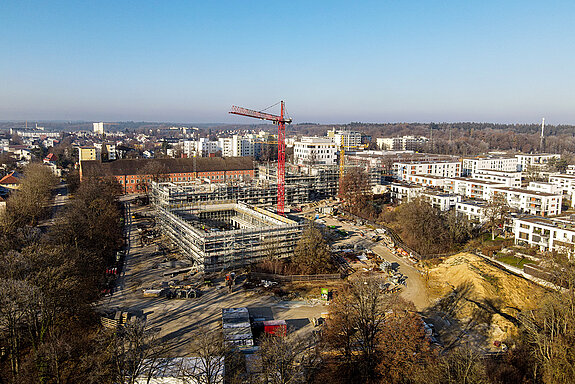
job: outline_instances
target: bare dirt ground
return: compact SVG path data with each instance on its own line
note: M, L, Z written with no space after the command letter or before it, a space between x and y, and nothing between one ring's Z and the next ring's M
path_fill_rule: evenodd
M343 222L331 216L321 215L321 220L323 220L327 226L335 226L348 232L350 236L335 243L350 245L351 248L358 246L363 249L370 250L377 254L380 258L391 263L397 263L398 267L398 271L407 276L406 285L402 288L401 295L404 298L414 303L417 310L420 311L428 307L430 303L425 280L422 272L416 268L412 262L405 258L394 254L382 243L371 241L360 234L372 230L366 226L359 226L349 222ZM358 261L351 265L359 272L368 270L376 266L374 263ZM308 210L301 213L309 216L312 210Z
M545 289L522 277L511 274L489 263L481 257L467 253L461 253L447 258L429 270L429 293L434 305L425 310L428 316L435 319L436 329L441 333L445 342L463 337L468 338L487 349L493 349L493 342L505 340L517 332L517 315L519 311L533 309L545 293Z
M248 307L251 316L255 318L276 319L286 320L288 327L302 336L309 334L314 328L309 319L319 317L328 311L328 306L316 299L297 301L281 301L270 292L262 288L256 288L248 290L236 285L231 293L225 288L223 278L214 280L214 285L210 287L202 287L200 297L193 299L183 299L149 298L143 297L142 287L159 287L161 282L173 279L162 275L167 270L158 266L166 256L154 255L158 241L149 245L141 245L136 233L136 224L141 220L130 220L127 225L130 235L130 244L125 269L119 280L116 292L102 300L101 309L109 310L132 311L142 313L146 318L149 327L158 329L159 335L170 347L169 355L174 356L186 356L193 333L199 329L214 328L221 326L221 312L223 308L234 307ZM149 213L151 209L131 206L131 213ZM237 279L241 282L241 276Z

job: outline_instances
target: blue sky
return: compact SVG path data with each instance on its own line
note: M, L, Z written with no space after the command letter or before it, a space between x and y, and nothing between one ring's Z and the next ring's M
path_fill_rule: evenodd
M0 0L0 120L18 119L39 120L59 119L206 122L247 122L251 120L226 114L232 104L259 110L283 99L294 122L343 123L353 121L373 122L426 121L538 122L542 116L551 124L575 124L575 1L358 1L56 1Z

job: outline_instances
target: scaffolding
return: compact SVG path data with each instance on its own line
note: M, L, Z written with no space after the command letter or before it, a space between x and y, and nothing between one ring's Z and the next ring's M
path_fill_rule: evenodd
M275 181L275 169L270 166L266 168L260 168L260 179L248 182L230 181L219 183L179 182L164 182L160 183L152 182L150 197L153 203L168 210L181 208L193 204L200 204L212 202L241 202L251 205L261 205L272 206L277 204L277 185ZM286 206L293 205L299 205L336 196L338 189L338 177L337 168L331 167L314 169L314 175L309 175L298 173L286 173L285 202Z
M178 246L187 257L194 261L197 267L207 272L213 272L243 267L266 258L282 258L292 254L301 235L302 225L294 221L261 208L250 206L244 203L212 202L189 204L175 208L171 208L156 204L156 209L164 234L170 238L172 242Z

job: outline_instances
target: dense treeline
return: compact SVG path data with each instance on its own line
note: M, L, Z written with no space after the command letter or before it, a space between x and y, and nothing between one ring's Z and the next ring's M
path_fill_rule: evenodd
M115 183L93 179L83 182L66 210L55 218L56 223L45 233L35 226L39 220L34 211L42 212L47 208L54 179L49 178L49 168L34 165L28 169L20 190L8 200L8 208L0 223L4 246L0 254L0 323L0 346L4 352L0 365L0 382L13 383L43 382L48 383L104 382L96 372L109 372L111 364L105 365L105 347L114 336L106 335L103 343L92 304L99 298L104 282L104 267L114 259L114 252L122 243L122 228L120 207L117 202L118 189ZM22 212L33 212L25 215L26 219L14 219Z

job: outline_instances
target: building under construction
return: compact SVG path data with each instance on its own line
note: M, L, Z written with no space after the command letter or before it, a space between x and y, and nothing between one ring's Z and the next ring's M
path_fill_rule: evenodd
M156 205L169 210L182 208L190 204L210 202L241 202L251 205L261 205L272 206L277 204L277 185L275 181L275 166L260 166L258 179L251 181L228 181L224 183L207 183L189 182L175 183L171 182L159 183L152 182L150 193L151 200ZM288 207L337 196L339 175L336 167L321 167L312 169L309 174L287 172L285 180L285 206Z
M231 203L212 201L189 203L178 207L156 204L156 210L164 232L198 268L207 272L213 272L245 266L267 257L283 257L293 254L297 242L301 236L302 224L258 207L253 207L243 203Z

